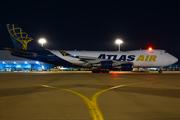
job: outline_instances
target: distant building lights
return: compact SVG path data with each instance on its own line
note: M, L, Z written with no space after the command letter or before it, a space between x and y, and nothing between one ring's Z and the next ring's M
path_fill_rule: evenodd
M2 63L5 64L4 60Z
M12 62L15 64L16 64L16 62Z
M68 68L64 68L63 66L60 68L59 69L63 70Z
M17 65L16 68L21 68L21 66L19 65Z
M39 64L38 60L37 62L36 60L36 64Z
M10 65L6 64L5 67L10 67Z
M31 65L26 65L25 68L31 68Z
M76 57L76 55L73 55L73 57Z
M25 61L25 64L27 64L27 61Z

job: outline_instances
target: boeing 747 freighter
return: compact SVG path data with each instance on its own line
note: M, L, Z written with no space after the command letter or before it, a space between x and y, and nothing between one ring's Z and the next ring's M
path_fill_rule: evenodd
M38 61L49 63L56 65L71 67L73 67L92 68L92 72L95 73L109 73L109 71L113 68L143 68L160 67L167 66L175 63L179 60L178 59L164 50L145 50L121 51L122 52L116 51L77 51L55 50L49 50L42 47L31 37L24 31L18 26L15 24L7 24L7 28L11 38L15 47L15 49L9 48L5 48L5 49L10 51L11 55ZM160 68L159 73L163 72Z

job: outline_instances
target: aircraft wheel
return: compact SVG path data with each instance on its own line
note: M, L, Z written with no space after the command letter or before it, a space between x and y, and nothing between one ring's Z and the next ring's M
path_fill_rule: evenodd
M102 73L106 73L106 71L104 70L101 71Z
M107 73L109 73L109 70L104 71Z
M100 73L102 71L98 70L92 70L92 73Z
M96 70L92 70L92 73L96 73Z
M159 73L162 73L162 70L160 68Z

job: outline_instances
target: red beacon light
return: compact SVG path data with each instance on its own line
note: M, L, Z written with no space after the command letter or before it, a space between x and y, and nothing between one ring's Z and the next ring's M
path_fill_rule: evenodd
M148 50L151 51L152 51L152 47L149 47Z

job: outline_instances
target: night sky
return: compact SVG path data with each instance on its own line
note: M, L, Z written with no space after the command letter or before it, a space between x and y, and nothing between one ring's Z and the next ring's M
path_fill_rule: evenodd
M103 1L97 0L63 0L65 1L59 0L47 0L35 0L37 1L29 0L29 2L24 0L22 1L17 0L9 1L2 0L0 3L0 32L1 38L0 43L0 47L1 51L4 47L14 48L10 38L7 30L5 24L10 23L18 25L32 37L36 40L42 37L47 38L47 44L45 44L45 48L59 50L74 50L111 51L117 51L119 46L115 44L115 39L120 38L125 42L121 46L122 51L145 49L151 46L155 49L162 49L166 50L171 54L175 56L180 60L180 11L179 2L175 2L171 1L167 2L163 1L150 1L128 0L124 1L116 0L117 1L109 0L108 1L102 0Z

